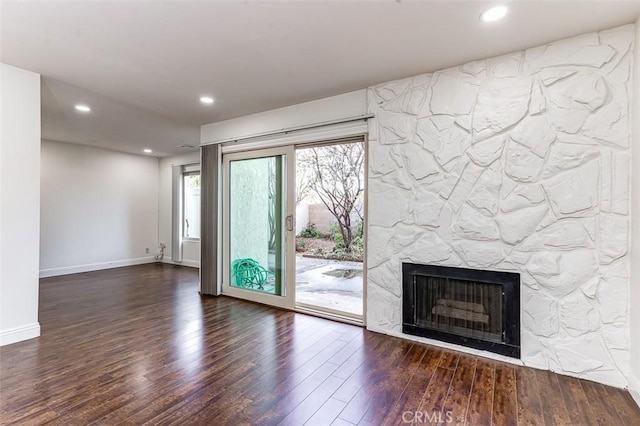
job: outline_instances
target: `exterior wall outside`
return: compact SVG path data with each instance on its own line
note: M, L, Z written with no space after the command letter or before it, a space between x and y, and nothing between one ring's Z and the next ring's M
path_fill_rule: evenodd
M268 214L270 205L269 194L269 182L270 178L269 163L273 159L255 159L236 161L231 162L230 178L230 227L231 231L230 244L230 262L243 258L250 258L256 261L265 268L269 268L269 246L270 227Z
M307 226L310 222L309 217L309 203L303 200L296 206L296 235L299 235Z
M308 219L303 226L305 226L309 223L313 224L318 231L324 234L330 234L332 225L337 227L337 220L326 206L322 203L314 203L308 205ZM352 225L361 220L357 213L352 213L350 216Z
M324 204L320 203L309 204L309 218L308 222L314 224L316 229L321 232L327 235L330 231L332 223L337 223L335 218L327 208Z

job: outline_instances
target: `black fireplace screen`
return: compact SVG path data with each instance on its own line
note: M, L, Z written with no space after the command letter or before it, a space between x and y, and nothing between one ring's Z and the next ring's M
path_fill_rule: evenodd
M409 334L423 336L515 357L520 357L520 339L519 274L403 263L403 332Z

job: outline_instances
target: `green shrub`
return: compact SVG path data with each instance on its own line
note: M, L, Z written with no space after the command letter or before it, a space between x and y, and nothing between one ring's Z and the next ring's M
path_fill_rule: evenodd
M322 233L321 233L316 229L315 224L311 223L308 223L306 227L300 232L300 236L302 237L309 238L319 238L323 237Z
M363 237L360 235L355 235L352 241L351 248L351 253L354 258L362 259L364 254L364 244Z
M351 245L351 252L346 252L344 244L344 240L339 228L337 222L333 222L330 227L330 237L335 245L331 257L334 258L344 260L355 259L362 260L364 253L364 244L363 225L362 221L357 221L353 225L353 235Z
M330 230L329 235L330 239L334 242L335 246L334 248L334 252L338 249L344 248L344 240L337 222L332 222L330 225Z
M363 221L359 220L355 223L354 230L354 237L358 237L362 238L364 234L363 233Z
M335 245L334 247L334 251L336 251L338 249L344 249L344 241L343 237L341 233L337 233L332 235L332 239Z

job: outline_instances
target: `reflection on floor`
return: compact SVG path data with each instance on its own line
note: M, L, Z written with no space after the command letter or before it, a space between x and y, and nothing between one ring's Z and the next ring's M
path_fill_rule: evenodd
M354 262L320 259L304 257L299 255L296 259L296 302L348 313L356 315L363 315L363 265L359 262Z

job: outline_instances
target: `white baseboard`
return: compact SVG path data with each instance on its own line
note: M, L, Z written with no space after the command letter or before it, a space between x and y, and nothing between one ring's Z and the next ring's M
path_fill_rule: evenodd
M194 260L190 260L184 259L183 261L179 262L175 262L170 259L163 259L162 262L164 263L183 266L195 268L200 268L200 261Z
M63 267L40 270L40 278L52 277L57 276L79 273L129 266L151 263L155 262L154 256L147 256L145 257L113 261L89 264Z
M2 346L38 337L40 336L40 325L37 321L36 323L25 326L13 328L11 329L0 331L0 346Z
M638 406L640 407L640 381L632 372L628 378L629 380L629 391L631 395L635 401Z

